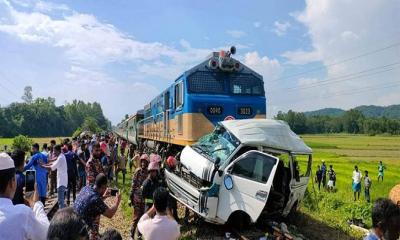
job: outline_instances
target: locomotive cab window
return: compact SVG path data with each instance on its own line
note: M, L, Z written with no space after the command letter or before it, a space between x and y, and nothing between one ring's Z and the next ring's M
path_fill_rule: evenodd
M175 85L175 109L178 109L182 107L183 105L183 82L181 82Z
M231 93L235 94L236 95L264 95L264 92L263 81L253 75L249 74L239 74L241 75L236 75L231 77Z

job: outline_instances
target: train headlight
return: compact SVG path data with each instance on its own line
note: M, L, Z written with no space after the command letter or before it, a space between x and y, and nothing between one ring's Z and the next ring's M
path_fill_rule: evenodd
M209 64L208 64L211 69L217 69L218 66L218 62L214 59L210 59Z
M240 68L240 63L238 62L237 61L234 65L235 70L239 70Z

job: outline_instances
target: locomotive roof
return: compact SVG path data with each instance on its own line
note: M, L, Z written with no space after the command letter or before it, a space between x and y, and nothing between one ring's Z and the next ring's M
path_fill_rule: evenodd
M245 120L229 120L220 122L220 124L237 137L241 143L249 145L259 145L276 149L289 151L295 153L312 154L312 149L306 145L302 139L292 131L288 125L284 122L279 120L263 119L247 119Z
M214 58L216 60L218 60L219 53L217 52L213 52L205 60L199 64L193 67L186 71L185 72L186 76L188 76L194 72L197 71L210 71L210 69L208 66L209 61ZM239 71L241 73L252 74L262 79L262 76L248 67L238 60L234 58L233 59L241 64L241 67ZM178 80L180 77L177 78L177 79Z

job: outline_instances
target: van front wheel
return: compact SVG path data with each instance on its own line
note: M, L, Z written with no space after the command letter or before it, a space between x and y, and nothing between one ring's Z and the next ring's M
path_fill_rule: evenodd
M229 218L227 224L232 227L238 231L241 231L249 227L250 223L251 223L250 216L247 214L241 211L237 211L233 213L232 213Z

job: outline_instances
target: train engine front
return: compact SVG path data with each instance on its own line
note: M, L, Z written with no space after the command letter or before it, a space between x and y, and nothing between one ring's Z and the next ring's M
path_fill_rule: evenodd
M144 107L144 129L142 139L159 143L167 143L179 146L191 145L201 137L212 131L217 123L224 120L235 119L266 118L266 101L264 89L264 84L262 76L232 57L236 50L234 46L228 51L213 52L206 60L194 67L186 71L175 80L174 84L169 87Z

